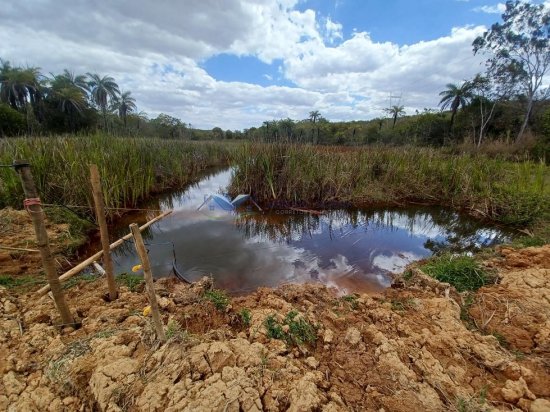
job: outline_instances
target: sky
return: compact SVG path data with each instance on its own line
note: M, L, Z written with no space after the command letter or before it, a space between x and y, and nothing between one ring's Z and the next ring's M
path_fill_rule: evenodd
M264 121L284 118L305 119L311 110L317 110L330 121L365 120L384 115L384 109L393 104L404 105L407 113L437 107L440 92L447 83L459 83L484 70L483 57L472 53L472 41L500 18L505 4L485 0L158 0L4 0L0 12L0 57L16 65L38 66L46 74L59 72L66 68L78 74L89 72L113 76L123 90L131 90L139 109L153 118L162 112L179 118L197 128L209 129L216 126L232 130L258 126Z

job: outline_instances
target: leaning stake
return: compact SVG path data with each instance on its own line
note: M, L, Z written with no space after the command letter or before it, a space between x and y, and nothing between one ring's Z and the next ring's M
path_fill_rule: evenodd
M41 205L28 162L24 161L15 161L13 165L20 177L26 198L25 205L31 216L33 223L37 241L37 245L41 255L42 261L47 277L48 282L51 289L55 304L61 316L62 323L66 325L74 325L74 320L67 304L65 300L61 285L56 271L54 262L49 245L48 235L45 227L43 210Z
M138 225L134 223L130 225L130 229L134 238L135 247L141 260L146 286L154 324L158 338L164 342L166 339L161 319L154 289L153 278L147 252Z
M109 300L114 301L117 297L118 293L113 271L113 265L110 250L110 245L107 224L105 214L105 208L99 172L96 164L90 165L90 170L92 189L95 207L96 216L100 229L100 234L103 253L103 262L106 275L109 293Z

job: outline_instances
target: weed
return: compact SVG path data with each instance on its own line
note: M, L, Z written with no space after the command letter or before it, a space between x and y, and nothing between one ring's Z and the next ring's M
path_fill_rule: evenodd
M460 292L469 291L475 291L490 281L490 277L486 272L474 258L466 255L455 255L448 253L433 257L420 268L426 273L437 280L451 284Z
M494 331L491 334L495 337L500 345L504 348L508 348L509 346L509 344L506 339L501 333Z
M241 324L245 327L249 328L251 324L252 316L250 311L248 308L244 308L240 310L239 314L241 322Z
M413 308L416 306L414 299L410 298L406 298L408 299L392 299L391 302L391 309L395 311L404 311L408 309Z
M348 302L353 310L357 309L358 308L358 304L357 299L359 298L355 295L346 295L341 298L343 301Z
M493 409L487 403L487 387L483 387L480 391L477 397L474 397L467 399L459 397L456 402L456 410L459 412L483 412L488 411Z
M306 343L311 344L315 342L317 338L317 328L309 322L299 315L297 311L289 311L285 317L282 323L277 321L274 315L270 315L265 319L264 324L267 332L267 336L272 339L278 339L283 340L290 346L294 345L299 346Z
M413 275L413 271L409 269L402 274L402 276L403 280L408 281L410 281L412 279Z
M535 236L523 236L519 238L518 238L513 241L512 246L519 247L519 248L534 247L538 247L543 246L547 243L546 240L541 237Z
M473 319L470 315L469 312L470 307L475 303L475 299L473 294L469 293L465 298L463 304L460 309L460 318L466 325L469 330L473 330L477 329L477 328Z
M7 289L11 289L21 287L29 287L33 285L40 284L45 282L44 276L33 276L29 275L21 276L0 275L0 286L6 287Z
M173 319L170 319L167 324L166 329L166 338L168 339L172 339L179 340L181 341L186 339L188 334L187 333L177 321Z
M126 273L121 273L116 276L116 280L117 284L126 286L131 292L135 292L136 291L138 286L144 282L143 277L138 275L134 275Z
M515 349L511 350L511 352L514 356L515 356L516 360L521 360L525 359L525 353L519 350Z
M207 300L214 304L217 310L221 311L225 311L228 306L230 302L230 299L224 291L215 289L205 291L203 297Z
M69 279L65 282L64 282L62 286L64 290L69 289L73 287L81 282L87 282L85 283L92 282L98 279L96 278L98 277L87 275L86 275L80 274L82 275L75 276Z

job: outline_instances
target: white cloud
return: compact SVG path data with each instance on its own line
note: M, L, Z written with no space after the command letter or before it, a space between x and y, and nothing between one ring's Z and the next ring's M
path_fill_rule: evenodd
M438 93L447 82L458 82L481 70L479 59L472 55L471 41L484 30L480 27L457 28L445 37L403 46L387 42L375 42L367 32L355 32L351 38L343 39L343 25L312 10L299 11L295 7L299 0L206 0L185 2L166 0L159 4L142 0L88 3L65 0L10 0L0 10L0 38L10 40L0 42L0 56L17 64L39 65L44 73L55 72L68 68L78 73L95 72L114 76L123 89L133 91L140 109L153 115L166 112L198 127L210 128L216 126L233 129L260 125L263 120L277 118L305 118L313 107L330 120L367 119L381 114L381 108L387 106L389 93L402 93L408 111L436 106ZM294 83L297 87L263 86L241 82L226 82L215 79L200 66L203 61L219 53L254 56L267 63L277 60L278 76Z
M491 14L501 14L505 12L506 10L506 5L503 3L498 3L498 4L491 6L486 5L474 8L473 11L477 12L481 12Z

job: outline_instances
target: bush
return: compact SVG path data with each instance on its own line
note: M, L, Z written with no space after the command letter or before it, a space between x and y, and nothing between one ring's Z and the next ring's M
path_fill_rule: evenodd
M0 137L7 136L12 136L19 135L24 133L26 128L26 121L24 115L15 110L8 105L0 103Z

